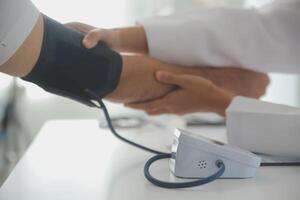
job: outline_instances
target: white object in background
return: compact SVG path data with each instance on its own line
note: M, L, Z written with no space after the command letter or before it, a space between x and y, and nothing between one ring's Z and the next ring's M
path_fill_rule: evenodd
M226 111L227 119L227 127L228 141L229 143L254 152L262 153L277 156L282 156L294 158L300 158L300 109L298 108L278 104L263 102L258 100L242 97L236 97Z
M219 170L215 163L220 160L225 164L225 171L221 178L250 178L255 176L256 172L260 165L261 158L252 153L233 146L209 139L180 129L176 129L175 134L174 143L172 147L172 153L176 156L170 160L170 167L175 176L187 178L205 178L215 173Z

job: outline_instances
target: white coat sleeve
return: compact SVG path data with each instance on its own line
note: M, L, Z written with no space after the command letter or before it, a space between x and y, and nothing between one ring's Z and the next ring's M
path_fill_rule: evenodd
M12 57L28 36L32 30L39 16L39 12L37 8L32 4L30 0L0 0L0 65L4 63Z
M221 67L225 66L236 67L240 67L265 72L300 73L300 0L284 0L280 1L276 1L259 9L241 9L223 8L203 9L179 15L175 15L166 17L157 17L150 19L143 20L139 23L145 27L150 52L151 56L164 61L189 66L206 66Z

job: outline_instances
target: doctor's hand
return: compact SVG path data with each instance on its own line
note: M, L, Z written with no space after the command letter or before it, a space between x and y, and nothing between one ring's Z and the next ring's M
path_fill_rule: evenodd
M177 89L161 98L152 101L141 103L130 104L126 104L126 106L131 108L145 110L149 115L170 114L182 115L196 112L214 112L224 116L226 108L228 107L235 94L218 87L210 81L201 77L192 75L183 75L175 74L163 71L158 71L156 74L156 78L163 83L177 86Z
M143 27L139 26L123 28L107 29L98 28L85 24L78 22L73 22L65 24L65 25L76 30L86 34L86 35L83 41L83 45L87 48L92 48L96 46L99 41L105 42L109 46L113 49L120 52L127 52L144 54L148 54L148 44L145 31Z

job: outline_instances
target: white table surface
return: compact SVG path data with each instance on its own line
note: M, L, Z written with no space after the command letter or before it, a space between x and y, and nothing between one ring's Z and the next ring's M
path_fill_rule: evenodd
M172 200L183 199L195 200L203 199L208 200L212 199L221 200L249 199L262 200L270 199L275 200L300 200L300 167L261 167L258 171L257 177L252 179L238 180L219 180L203 186L187 189L171 190L159 188L148 182L143 175L143 165L151 155L122 143L115 138L106 130L100 130L96 121L53 121L46 124L32 145L13 171L0 190L0 200L151 200ZM155 176L169 180L175 179L169 172L167 160L159 162L153 166L152 172ZM139 133L139 140L148 139L152 146L160 147L165 144L157 134ZM214 138L225 139L224 128L213 128L203 127L199 131ZM136 133L132 130L127 132L129 137L137 137Z

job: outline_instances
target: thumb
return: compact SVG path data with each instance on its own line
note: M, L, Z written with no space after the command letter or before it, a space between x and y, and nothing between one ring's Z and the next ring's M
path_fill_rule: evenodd
M161 82L166 84L170 84L179 86L184 88L190 85L190 78L186 75L181 75L168 72L164 71L157 71L156 74L156 79Z
M95 29L91 31L86 34L83 40L83 43L86 48L91 48L95 47L98 43L100 41L105 41L106 37L106 31L103 29Z

